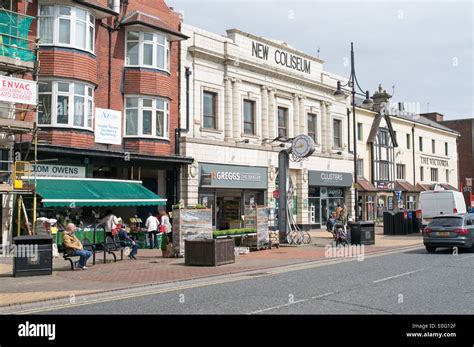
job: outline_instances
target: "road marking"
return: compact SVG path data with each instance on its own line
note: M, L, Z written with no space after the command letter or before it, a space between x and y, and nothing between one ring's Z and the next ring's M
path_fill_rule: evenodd
M474 255L468 255L470 256L460 257L456 258L458 259L454 259L455 261L464 260L464 259L474 257Z
M334 292L328 292L330 293L326 293L321 295L311 297L311 299L316 299L328 296L334 294Z
M328 296L334 294L334 292L331 292L320 295L311 297L310 299L303 299L292 302L285 304L275 306L259 310L248 313L246 314L251 315L256 314L273 310L290 306L294 304L296 304L309 301L309 300L316 299Z
M101 292L95 295L107 295L107 297L89 300L84 295L84 302L77 302L80 297L77 297L75 304L63 303L53 306L26 309L22 309L7 313L12 314L21 314L23 315L71 308L120 300L129 299L183 290L241 281L256 278L267 277L289 272L297 271L354 261L357 261L357 257L353 258L333 258L300 264L289 265L279 269L266 269L267 273L262 274L258 276L252 276L248 273L244 274L239 274L235 277L212 280L198 283L184 284L173 287L156 289L144 291L138 293L120 294L115 296L110 292ZM397 254L408 250L421 248L423 247L419 245L384 251L378 251L364 255L366 259L373 258L381 256ZM129 290L140 290L140 287L136 288L132 288ZM260 269L254 272L263 271ZM62 298L66 300L69 298Z
M423 269L420 269L404 273L397 275L392 276L377 280L373 281L373 283L378 283L393 279L408 275L415 273L416 273L425 269L426 268L421 268Z

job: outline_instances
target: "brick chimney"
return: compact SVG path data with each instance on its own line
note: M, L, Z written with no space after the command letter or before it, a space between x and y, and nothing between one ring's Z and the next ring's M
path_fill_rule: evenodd
M424 113L419 115L422 116L431 120L435 122L439 123L444 121L444 115L436 112L431 112L433 113Z

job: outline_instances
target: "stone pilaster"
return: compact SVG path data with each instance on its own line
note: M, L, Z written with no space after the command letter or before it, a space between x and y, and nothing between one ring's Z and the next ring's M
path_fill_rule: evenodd
M233 106L232 101L233 103L232 88L232 81L230 77L224 77L225 92L225 96L224 100L225 106L224 119L224 127L225 139L228 140L233 137Z
M305 107L305 103L306 97L302 97L304 96L300 97L300 105L299 109L300 113L300 133L302 134L306 134L307 136L307 113Z
M241 81L237 79L233 79L232 103L233 117L233 136L235 140L240 140L242 133L242 122L241 110L240 93L240 85Z
M296 182L297 200L298 211L297 216L297 224L302 225L306 225L309 223L308 206L308 171L305 167L297 172Z
M268 94L268 89L266 86L262 86L261 89L261 118L262 130L261 134L263 139L269 138L269 124L268 105L269 101Z
M275 96L276 90L274 89L269 89L269 110L268 114L269 124L269 139L273 139L277 137L277 119L276 104L276 100Z
M293 129L292 133L289 137L294 137L300 135L300 106L299 97L296 93L293 96Z
M199 176L198 175L198 163L194 162L193 164L186 166L182 167L181 175L180 194L181 198L184 202L184 206L194 205L198 203Z

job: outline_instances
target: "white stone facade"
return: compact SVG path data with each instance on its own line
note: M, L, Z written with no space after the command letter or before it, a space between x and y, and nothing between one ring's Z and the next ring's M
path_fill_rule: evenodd
M190 77L190 121L188 134L183 131L181 141L181 154L195 158L195 164L182 172L181 195L186 204L197 204L200 187L199 165L203 163L222 164L251 167L266 167L268 174L265 196L266 204L273 207L275 203L272 193L275 189L276 170L278 166L279 143L268 143L278 136L278 107L287 109L286 129L288 138L308 133L308 113L316 115L316 151L309 159L301 163L290 163L292 181L296 191L298 208L297 223L308 226L308 201L309 171L353 173L353 157L348 151L348 118L346 101L336 101L333 96L338 81L344 78L324 72L322 61L281 43L254 36L237 30L229 30L226 37L183 24L182 32L191 38L181 43L181 71L188 67L192 73ZM205 128L203 116L203 92L210 92L216 95L216 129ZM244 133L244 100L251 100L255 105L253 134ZM186 124L186 76L181 73L181 128ZM339 130L341 139L340 147L333 147L333 119L340 120ZM343 188L347 206L352 206L350 184Z

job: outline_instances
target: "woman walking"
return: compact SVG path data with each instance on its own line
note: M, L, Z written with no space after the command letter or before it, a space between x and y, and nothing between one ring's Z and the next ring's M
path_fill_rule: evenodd
M169 242L172 243L172 228L169 217L168 212L167 214L166 210L160 210L159 213L159 218L161 225L162 226L164 230L163 231L167 234Z

